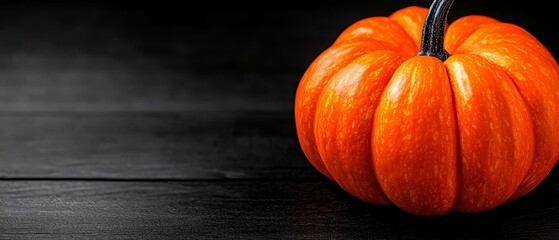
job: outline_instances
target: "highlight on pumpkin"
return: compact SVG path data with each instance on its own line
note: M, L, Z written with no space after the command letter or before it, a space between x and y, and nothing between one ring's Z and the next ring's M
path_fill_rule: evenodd
M295 98L294 113L298 137L302 150L312 166L353 196L369 203L397 207L414 215L435 216L454 211L473 213L489 210L529 194L545 179L559 158L559 111L555 110L559 103L559 66L554 57L536 38L520 26L500 21L490 16L468 15L447 24L447 16L453 0L434 0L430 8L411 6L397 10L388 16L374 16L360 20L348 26L330 46L313 61L300 80Z

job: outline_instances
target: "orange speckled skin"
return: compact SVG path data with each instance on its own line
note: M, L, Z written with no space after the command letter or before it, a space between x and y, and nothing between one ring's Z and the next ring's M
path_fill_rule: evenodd
M451 211L478 212L491 209L529 193L547 176L559 157L559 67L555 59L537 39L519 26L501 22L490 17L473 15L463 17L446 26L444 47L451 55L444 61L428 56L415 56L419 50L423 23L428 9L412 6L397 11L387 17L376 16L361 20L348 27L309 67L301 79L296 93L294 110L299 143L308 160L316 169L352 195L369 203L396 206L412 214L428 216L442 215Z

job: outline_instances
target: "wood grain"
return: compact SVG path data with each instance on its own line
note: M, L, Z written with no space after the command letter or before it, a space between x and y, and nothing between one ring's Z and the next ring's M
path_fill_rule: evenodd
M93 178L116 179L228 179L251 178L307 178L316 176L316 171L311 168L299 147L292 114L288 112L235 112L129 113L0 113L0 140L2 164L0 171L0 178L70 178L89 179Z
M233 181L211 182L201 181L171 182L51 181L0 181L0 237L11 239L28 238L63 239L76 238L131 239L332 239L557 239L559 235L558 207L559 195L556 182L544 185L531 195L493 210L473 215L453 213L437 218L415 217L389 206L378 206L368 205L351 197L330 182L319 180L315 181Z

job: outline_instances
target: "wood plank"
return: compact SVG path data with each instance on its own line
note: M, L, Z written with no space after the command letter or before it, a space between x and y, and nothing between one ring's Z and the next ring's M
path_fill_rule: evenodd
M311 168L299 147L294 125L293 114L289 112L233 112L137 113L0 113L0 140L2 164L0 171L0 178L70 178L89 179L93 178L114 179L227 179L250 178L307 178L316 176L317 172Z
M241 71L215 71L208 73L200 73L166 69L160 64L166 64L165 60L157 61L148 56L129 56L135 60L123 59L111 56L99 57L83 54L77 51L78 59L56 55L38 56L32 53L15 53L18 63L13 67L0 71L0 111L86 111L91 112L124 111L153 111L158 112L208 110L287 110L292 109L296 88L301 75L299 72L287 71L263 72L255 71L251 74ZM0 62L6 61L0 57ZM48 51L57 51L55 48Z
M476 214L451 213L440 217L429 218L412 216L393 207L368 205L349 196L332 183L325 181L250 181L136 182L85 181L0 181L0 237L4 239L34 238L49 239L91 239L95 238L126 239L151 238L217 239L437 239L559 239L559 198L558 179L556 175L553 180L526 197L489 211Z

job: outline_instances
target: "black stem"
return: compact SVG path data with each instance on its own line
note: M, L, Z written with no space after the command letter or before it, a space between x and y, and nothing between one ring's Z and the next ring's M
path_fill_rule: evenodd
M431 56L436 57L443 61L444 61L450 56L448 52L444 49L444 36L448 13L451 6L454 0L434 0L428 11L423 28L420 51L418 52L417 56Z

